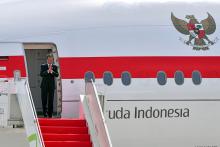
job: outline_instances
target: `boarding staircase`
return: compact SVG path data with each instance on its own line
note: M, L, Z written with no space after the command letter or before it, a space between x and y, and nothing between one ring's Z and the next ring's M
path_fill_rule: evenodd
M107 127L105 123L105 119L103 114L101 105L99 97L94 83L91 81L86 83L85 91L86 95L80 95L82 106L79 119L56 118L51 119L43 118L38 119L45 147L112 147L112 145Z

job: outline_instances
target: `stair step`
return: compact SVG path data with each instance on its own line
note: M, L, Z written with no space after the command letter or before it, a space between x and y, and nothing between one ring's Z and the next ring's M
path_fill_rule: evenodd
M43 136L44 141L90 141L90 135L88 134L48 134L44 133Z
M45 146L48 147L92 147L92 143L89 141L85 142L77 141L45 141Z
M42 126L40 127L43 134L45 133L49 133L62 134L88 134L88 127L68 127L52 126Z
M45 147L92 147L92 143L90 137L86 120L80 119L62 119L64 118L58 119L54 118L50 119L46 118L40 118L39 121L40 126L43 137L44 143L45 143Z
M64 118L60 119L54 119L56 118L52 119L40 118L39 120L38 118L40 126L73 126L78 127L83 126L87 126L86 121L87 120L79 119L62 119Z

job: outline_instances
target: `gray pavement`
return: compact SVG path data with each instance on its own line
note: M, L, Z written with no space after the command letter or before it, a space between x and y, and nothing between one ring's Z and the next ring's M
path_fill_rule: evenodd
M28 147L28 142L26 138L25 129L23 128L0 128L0 147Z

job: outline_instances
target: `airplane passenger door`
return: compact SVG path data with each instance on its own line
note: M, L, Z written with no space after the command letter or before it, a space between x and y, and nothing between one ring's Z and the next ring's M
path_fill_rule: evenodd
M41 93L41 89L40 87L42 78L40 76L40 70L41 64L43 64L47 63L47 58L46 60L48 54L53 54L54 58L54 64L58 66L58 72L60 73L58 52L55 45L54 44L46 43L24 43L24 47L25 51L27 66L29 82L30 87L36 110L39 116L40 115L42 114L42 108ZM54 116L60 117L62 110L62 91L61 76L58 77L54 79L56 79L56 87L54 95Z

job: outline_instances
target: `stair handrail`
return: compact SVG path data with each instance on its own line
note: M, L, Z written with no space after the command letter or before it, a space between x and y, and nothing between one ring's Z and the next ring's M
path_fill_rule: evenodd
M102 110L101 105L98 94L95 84L91 79L91 81L87 81L85 87L85 92L86 94L84 98L85 98L87 105L88 103L88 108L90 112L91 118L90 118L92 122L93 127L92 127L95 131L96 138L94 139L96 142L97 140L100 147L112 147L112 144L106 122L103 111ZM98 119L96 114L96 116L93 116L94 110L92 112L92 104L90 104L90 103L94 102L93 105L95 105L97 110L96 113L100 113L98 115L99 118ZM92 101L91 100L89 97L92 95L95 97L93 97L95 101L90 102ZM97 126L96 122L100 123ZM91 129L90 127L89 129ZM101 132L101 136L100 134ZM92 137L94 137L93 135Z
M37 133L39 139L40 137L40 143L42 147L46 147L45 146L43 139L42 132L41 131L39 122L35 107L33 100L32 94L31 93L29 83L27 79L25 82L26 91L27 89L28 93L29 101L32 107L32 110L34 117L35 120L33 121L36 123L37 127Z

